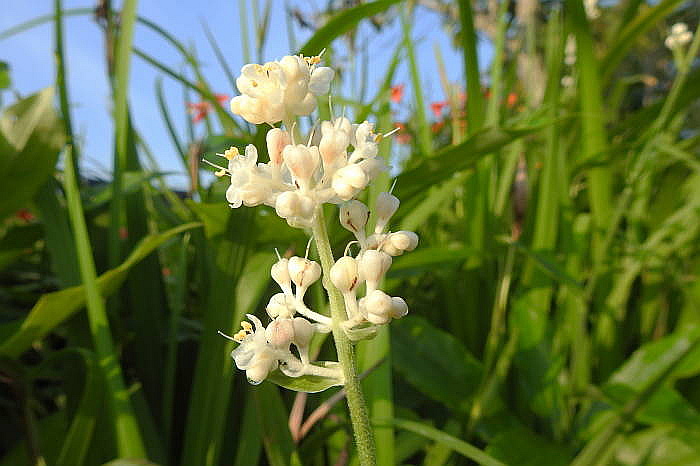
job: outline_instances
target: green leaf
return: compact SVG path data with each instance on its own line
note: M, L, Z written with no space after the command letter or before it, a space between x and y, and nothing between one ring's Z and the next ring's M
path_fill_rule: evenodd
M392 362L394 366L408 382L433 399L461 412L467 412L470 401L476 390L481 379L483 370L482 366L464 346L461 342L451 335L433 326L421 317L409 316L391 323L392 347Z
M332 387L343 385L342 375L335 377L331 377L311 375L306 375L299 377L291 377L284 375L280 370L276 370L269 374L266 380L287 389L299 392L314 393L320 392ZM337 369L341 368L337 362L323 361L311 363L320 367Z
M288 427L288 414L282 399L277 388L269 384L263 384L251 389L252 397L257 409L267 460L271 466L286 466L301 465Z
M0 355L16 357L29 348L34 341L43 338L57 326L85 306L85 295L83 286L77 286L43 295L34 306L20 327L19 331L0 345ZM121 285L127 276L129 269L144 258L160 245L173 236L183 231L199 226L197 223L189 223L174 228L165 232L144 238L123 263L117 267L102 274L98 279L98 283L102 297L106 297L114 293Z
M52 106L53 96L52 87L21 100L7 109L0 118L0 178L4 181L0 187L0 218L14 212L28 203L54 169L59 151L65 139L62 126Z
M408 254L395 258L388 273L388 278L395 278L421 274L435 269L441 267L459 263L471 257L480 255L479 251L469 248L429 247L421 248Z
M395 418L392 422L396 427L413 432L445 445L452 449L463 456L477 462L478 464L486 466L505 466L505 464L478 448L466 442L423 423Z
M354 7L346 9L329 19L324 26L319 29L306 43L300 50L301 54L309 56L316 55L329 46L334 39L352 30L363 19L375 15L384 11L401 0L381 0L373 2L364 3Z
M490 454L509 465L518 466L538 466L546 464L548 466L563 466L569 464L572 455L562 446L557 445L539 436L520 426L515 426L499 433L489 442L486 452Z
M56 466L81 466L91 444L97 419L103 406L103 382L93 353L80 349L76 351L83 361L85 368L85 380L83 392L80 403L73 417L71 424L63 441L63 445L59 456L56 462Z

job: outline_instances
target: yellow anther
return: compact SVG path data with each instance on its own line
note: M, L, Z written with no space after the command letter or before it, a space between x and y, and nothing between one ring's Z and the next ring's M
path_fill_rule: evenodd
M374 141L375 143L379 143L384 137L384 135L380 134L378 134L374 136Z
M254 87L257 87L258 85L259 84L255 81L251 81L251 85Z
M222 170L219 170L214 173L216 177L221 177L225 175L227 171L224 169L220 169Z
M252 326L249 322L245 321L241 321L241 326L245 332L253 331L252 330Z
M233 146L224 152L224 157L229 160L230 160L239 155L239 150L235 147Z
M240 343L246 338L247 334L243 331L240 331L233 336L234 341Z

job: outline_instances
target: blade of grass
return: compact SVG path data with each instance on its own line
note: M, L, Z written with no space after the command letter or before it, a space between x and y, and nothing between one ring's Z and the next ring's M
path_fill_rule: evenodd
M72 150L68 146L66 151L64 176L68 207L77 252L81 278L84 285L89 323L100 367L107 383L107 394L114 417L118 449L121 457L144 458L145 450L138 424L132 409L111 335L103 298L98 287L92 252L76 180L74 176Z
M459 0L458 2L464 60L464 69L467 82L467 113L468 123L467 130L469 135L480 129L484 122L484 97L481 90L479 63L477 52L477 47L478 37L474 25L472 8L470 0Z
M360 21L366 18L380 13L402 0L380 0L367 3L363 3L357 6L346 9L330 18L322 27L317 30L314 34L302 47L299 52L304 55L309 56L315 55L325 48L329 47L334 39L348 32L357 26Z
M425 102L422 89L421 76L419 72L416 57L413 40L411 36L411 29L413 10L409 4L404 4L401 8L401 22L403 34L403 45L406 51L412 83L414 108L413 115L417 129L417 140L419 148L423 155L427 156L432 154L432 138L426 115Z
M607 137L605 127L605 114L602 99L602 90L599 72L599 64L595 57L593 38L586 16L582 2L578 0L567 0L566 9L568 16L569 26L576 38L577 50L577 67L580 73L579 86L579 103L581 111L581 121L582 129L581 138L582 149L581 160L590 160L606 149L607 145ZM603 259L602 248L602 234L608 226L612 213L612 173L608 167L599 167L589 170L589 183L588 196L590 201L592 217L594 222L593 239L593 258L595 262L599 262Z
M74 164L76 172L75 179L80 181L80 173L79 168L80 154L77 148L74 137L70 113L70 101L68 96L67 75L65 63L65 59L63 39L63 13L61 0L54 0L54 49L56 64L56 87L58 91L61 113L65 127L66 139L66 143L73 147L73 152L76 163Z
M119 39L117 45L114 85L115 144L113 174L113 195L110 207L110 218L108 252L108 261L110 268L116 266L120 261L122 257L120 231L125 225L124 219L123 172L126 168L128 157L128 99L130 64L131 52L135 19L136 15L137 0L125 0L121 14Z
M484 466L506 466L505 464L492 457L482 450L470 444L423 423L419 422L396 418L389 422L400 429L407 430L448 446L461 455L478 463Z
M205 32L206 37L212 48L221 67L222 68L232 90L238 89L237 88L234 75L230 68L226 59L209 27L205 21L202 21L202 25ZM246 61L245 63L251 63Z
M170 115L163 93L162 78L158 77L155 84L155 92L159 108L172 142L178 154L179 154L184 167L187 171L188 166L186 154L172 121Z

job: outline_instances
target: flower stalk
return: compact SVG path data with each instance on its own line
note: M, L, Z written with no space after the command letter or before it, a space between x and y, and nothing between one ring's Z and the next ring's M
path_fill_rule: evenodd
M312 231L319 255L324 276L323 284L328 294L332 321L332 332L340 365L343 371L345 382L346 397L351 419L359 460L361 466L370 466L376 463L375 442L369 419L368 413L357 372L356 358L354 352L354 348L348 337L341 327L341 323L346 320L346 312L343 297L340 292L330 280L330 271L335 262L333 257L322 208L319 205L314 219Z

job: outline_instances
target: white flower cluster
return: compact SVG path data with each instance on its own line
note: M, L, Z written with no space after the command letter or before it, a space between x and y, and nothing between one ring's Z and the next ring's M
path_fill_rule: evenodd
M270 162L259 164L256 146L248 145L242 155L234 146L221 155L229 161L227 167L218 167L217 176L230 175L231 183L225 195L231 207L268 205L292 227L311 228L323 203L340 204L340 222L358 239L349 244L344 255L329 269L330 280L344 296L346 319L338 323L352 341L372 337L378 326L407 314L408 308L403 298L390 296L378 288L395 256L414 250L418 243L417 234L407 231L387 232L387 224L399 206L399 200L389 193L381 193L375 205L376 225L374 233L368 236L365 229L370 215L367 206L355 199L379 173L387 169L383 159L378 157L378 143L384 135L374 134L372 123L353 124L343 116L313 127L307 145L295 142L294 116L309 114L315 107L315 96L328 92L333 69L314 66L319 63L319 57L288 56L277 62L244 66L236 84L242 94L231 101L232 111L252 123L284 121L285 129L274 127L265 134ZM279 258L271 269L271 276L283 291L272 296L265 308L271 321L266 327L257 317L247 314L252 323L241 322L242 329L231 338L240 344L232 353L236 366L245 371L249 381L257 385L277 369L289 377L312 375L331 377L342 381L342 371L332 363L315 364L310 361L309 345L315 332L329 332L334 323L331 318L311 310L304 302L305 293L322 275L320 264L308 259L308 247L306 257ZM356 258L347 254L353 242L361 246ZM361 287L365 296L356 298ZM297 357L291 350L292 345L296 347Z
M273 207L279 216L286 219L290 226L304 228L310 227L317 206L323 203L339 203L353 198L368 185L370 181L387 168L383 160L376 157L378 150L377 142L383 136L374 134L372 124L368 122L353 126L347 118L341 117L331 121L324 121L321 125L322 134L317 144L296 144L288 131L276 127L268 131L266 138L270 162L258 163L257 149L252 145L247 146L243 156L234 146L222 155L228 159L228 167L220 169L217 175L231 175L231 184L226 193L226 197L231 207L266 205ZM348 153L349 145L355 149Z
M339 259L331 269L330 277L332 282L343 295L348 319L342 325L351 339L361 338L366 334L367 324L381 325L406 315L409 309L403 298L390 296L378 288L392 263L392 256L399 256L405 252L414 250L418 244L418 237L414 232L406 231L390 232L386 231L389 220L399 207L399 199L389 193L382 193L378 196L375 206L376 223L374 233L368 236L366 230L370 212L365 204L357 200L349 201L340 206L340 221L342 226L352 232L360 246L360 250L355 258L347 254ZM357 291L365 283L364 297L357 299ZM358 327L362 328L363 332L357 333L352 330Z
M271 124L296 116L309 115L316 107L316 97L327 93L335 71L327 67L315 67L320 61L320 57L286 56L278 61L269 62L262 65L249 63L241 68L241 76L235 81L241 95L233 98L230 103L231 111L254 124L266 123Z
M246 316L255 323L255 331L251 324L245 321L241 323L242 330L231 338L240 344L231 354L238 368L245 371L249 381L254 384L258 384L266 378L270 372L278 368L284 374L291 377L298 377L302 375L322 375L340 377L339 372L311 364L309 354L309 345L315 332L327 333L330 329L331 319L316 313L306 307L303 300L307 288L321 277L321 268L317 263L306 258L293 257L289 259L281 259L271 267L271 275L284 292L273 295L266 308L268 314L272 321L265 327L259 319L253 315ZM297 348L299 359L289 349L292 344ZM313 323L302 317L296 316L297 312L317 322ZM292 282L295 288L293 292Z
M671 27L670 34L666 38L664 43L666 47L672 50L681 48L691 42L693 35L694 34L690 31L685 23L676 23Z

